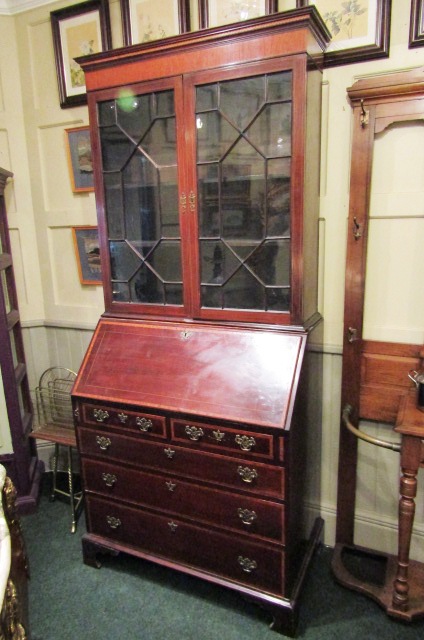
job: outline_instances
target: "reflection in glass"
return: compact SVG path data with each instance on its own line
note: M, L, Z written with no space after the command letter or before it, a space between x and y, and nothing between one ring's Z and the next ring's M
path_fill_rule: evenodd
M127 89L117 99L98 104L98 110L106 216L108 227L112 285L112 300L123 302L139 302L145 304L182 304L183 297L181 255L181 236L179 224L177 155L176 150L176 122L173 90L136 95Z
M196 89L197 169L199 206L201 305L208 308L280 311L288 311L290 307L290 228L292 81L292 72L279 72L206 85Z

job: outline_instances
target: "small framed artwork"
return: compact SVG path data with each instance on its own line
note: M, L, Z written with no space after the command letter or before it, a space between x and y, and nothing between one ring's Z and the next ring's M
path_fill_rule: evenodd
M70 6L50 13L60 101L60 106L64 108L85 104L87 100L84 74L76 59L81 56L97 53L111 48L111 35L108 0L91 0L80 4Z
M94 186L92 156L89 127L87 126L65 129L65 138L72 191L75 193L87 192L94 191Z
M102 284L98 229L94 226L76 226L72 228L73 240L79 276L81 284L86 285L97 285Z
M147 0L120 0L121 9L124 46L147 42L177 35L190 30L190 0Z
M424 0L412 0L411 5L410 31L409 36L409 47L412 48L413 47L424 46Z
M332 37L324 57L326 67L385 57L389 56L390 18L391 0L352 0L348 2L344 0L312 0L303 2L303 6L314 4L319 11Z
M199 21L201 28L214 27L255 18L277 12L278 10L278 0L201 0L199 3Z

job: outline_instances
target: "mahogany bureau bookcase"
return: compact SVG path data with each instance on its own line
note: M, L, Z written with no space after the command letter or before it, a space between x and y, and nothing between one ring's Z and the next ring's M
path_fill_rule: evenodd
M87 85L104 290L106 307L85 357L72 392L86 504L87 532L83 539L84 561L96 567L100 553L123 551L235 590L271 611L276 631L295 633L299 592L323 523L318 517L304 540L304 489L310 394L306 353L308 338L321 321L317 308L317 257L321 84L321 62L329 35L314 6L81 58Z

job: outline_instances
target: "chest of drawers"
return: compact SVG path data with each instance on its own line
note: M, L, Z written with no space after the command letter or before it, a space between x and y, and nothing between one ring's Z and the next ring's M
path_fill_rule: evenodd
M298 385L302 377L306 334L297 332L261 331L231 327L217 329L202 324L130 322L101 319L72 392L86 506L87 530L83 540L84 562L97 567L102 551L123 551L237 590L271 609L275 628L289 634L296 626L297 606L294 595L304 574L305 554L301 533L304 467L306 463L302 414L302 395Z

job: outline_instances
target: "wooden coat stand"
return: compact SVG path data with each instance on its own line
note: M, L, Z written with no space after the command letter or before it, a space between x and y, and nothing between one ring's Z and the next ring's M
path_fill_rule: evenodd
M416 394L408 381L408 370L423 367L424 346L362 340L366 267L366 255L372 160L375 136L393 124L424 119L424 68L414 70L361 80L348 89L354 117L345 288L343 359L342 374L342 420L340 434L336 543L332 566L335 577L343 585L366 594L378 602L386 611L388 615L408 621L424 615L424 572L422 563L409 561L409 550L415 506L416 478L419 465L424 462L424 413L416 408ZM346 554L353 552L370 561L382 555L354 545L354 527L358 437L378 445L400 451L402 472L400 491L399 522L399 552L397 556L383 556L386 567L382 583L378 584L354 576L345 563ZM400 444L387 443L365 435L356 426L361 418L396 424L395 431L401 434L402 440Z

